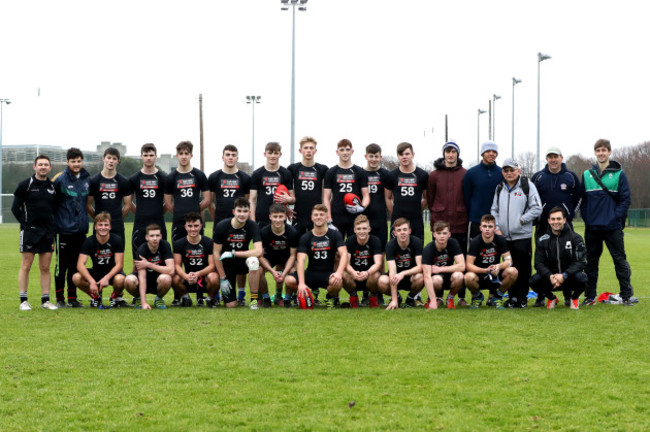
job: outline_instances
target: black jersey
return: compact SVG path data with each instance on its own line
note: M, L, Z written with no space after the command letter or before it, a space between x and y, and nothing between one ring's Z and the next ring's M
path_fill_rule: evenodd
M470 255L475 257L474 265L481 268L487 268L492 265L498 265L501 260L501 256L509 251L505 237L495 234L492 242L487 243L483 241L482 235L477 236L471 240L468 251L468 256Z
M329 228L323 236L316 236L311 230L301 236L298 247L298 253L303 253L307 254L309 263L306 271L319 271L332 272L334 269L335 259L338 248L346 245L340 232Z
M165 193L173 196L174 209L173 214L173 222L176 224L184 224L184 218L188 213L193 212L200 213L201 193L209 190L206 176L201 170L194 168L186 173L182 173L174 169L167 177Z
M118 173L112 178L106 178L100 172L90 179L90 186L89 193L94 199L95 214L102 212L108 212L111 216L111 227L117 230L119 226L123 226L122 211L124 197L131 195L131 189L129 181L126 177Z
M111 233L107 242L102 244L97 239L96 235L92 235L86 238L82 246L80 253L90 257L93 265L92 267L95 274L104 276L110 272L115 266L115 254L120 253L124 253L124 241L120 236Z
M253 221L248 219L242 228L236 228L232 226L232 218L223 220L217 224L217 227L215 228L214 243L222 245L222 253L226 251L244 251L249 249L249 244L251 240L255 243L261 241L260 230L258 225Z
M426 265L442 267L454 265L454 257L462 254L458 241L453 238L449 238L446 247L441 251L438 250L435 244L435 240L431 242L423 249L422 258L422 264Z
M184 269L186 273L198 272L209 266L209 257L213 251L213 243L212 239L206 236L201 236L199 242L195 244L192 243L185 237L173 242L173 253L181 255Z
M164 266L166 260L173 259L172 249L169 243L161 238L157 252L152 252L149 248L147 241L139 247L137 251L137 255L136 259L140 259L140 256L149 262L155 265ZM147 268L147 274L151 274L155 273L153 269Z
M209 175L208 186L210 191L214 194L215 200L215 221L232 218L235 198L244 197L250 193L251 183L251 176L241 170L231 174L223 172L223 170L219 170Z
M270 224L261 229L261 238L264 251L264 257L272 263L286 263L290 256L291 248L297 248L300 236L297 229L289 225L285 224L284 229L284 233L280 235L275 234L272 230L272 226Z
M357 236L354 235L347 238L346 243L347 250L350 255L350 264L355 271L367 271L374 263L374 256L378 254L380 255L383 253L380 239L373 235L369 235L369 238L365 245L360 245L357 240Z
M41 230L54 233L54 226L53 211L56 198L56 192L53 184L49 178L40 181L33 176L18 184L14 194L14 199L12 207L12 213L20 223L21 229Z
M269 223L269 208L274 202L274 195L277 188L280 184L285 185L289 191L293 190L293 181L290 173L287 168L281 167L276 171L269 171L263 166L253 172L251 180L251 189L257 191L257 196L255 218L257 222L265 224Z
M365 172L361 167L354 165L349 168L342 168L337 165L328 169L324 179L324 188L331 189L331 209L332 217L352 220L356 215L349 214L345 208L344 199L345 194L350 193L354 193L361 199L363 199L361 189L368 187L368 180Z
M393 192L393 208L391 221L393 221L402 216L413 223L418 220L420 225L422 222L422 212L421 203L423 192L427 190L428 179L428 175L426 171L418 167L412 173L402 173L398 167L387 174L386 178L385 187Z
M164 197L166 182L166 174L161 171L151 174L145 174L141 171L138 171L129 178L131 190L134 195L136 205L135 220L135 225L145 225L163 220Z
M369 171L364 169L367 176L367 180L370 202L364 213L369 219L371 227L376 229L381 225L386 226L387 222L387 212L384 191L385 186L384 185L386 177L389 172L384 168L380 168L376 171Z
M386 261L395 261L396 268L398 273L407 270L416 266L416 256L421 256L423 249L423 241L415 236L411 235L408 246L404 250L400 247L396 238L391 239L386 246Z
M296 224L299 228L312 226L311 217L311 212L314 205L322 203L322 193L324 176L328 169L325 165L317 163L310 167L304 166L302 163L298 162L289 166L288 169L292 176L293 180L296 202L294 207L296 212Z

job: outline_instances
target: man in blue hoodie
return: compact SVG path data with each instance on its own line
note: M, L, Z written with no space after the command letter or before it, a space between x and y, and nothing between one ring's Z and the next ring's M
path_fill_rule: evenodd
M465 205L469 216L468 241L472 238L480 234L480 222L483 215L490 213L494 195L497 186L504 180L501 169L496 163L496 158L498 154L498 147L496 143L491 141L485 141L481 147L481 153L482 161L477 165L471 168L467 171L463 180L463 192Z
M590 169L583 172L581 188L582 195L581 212L585 225L585 241L587 249L587 262L586 271L588 278L588 285L582 305L592 305L596 303L599 260L603 250L603 240L613 259L617 278L619 282L621 302L623 305L632 306L633 287L631 285L631 269L626 258L623 230L628 209L631 202L630 188L626 176L618 162L609 160L612 152L610 141L605 139L599 139L594 146L597 163Z
M83 165L84 156L81 150L77 148L69 148L66 153L67 165L66 169L54 177L53 182L56 192L57 199L54 208L54 220L57 234L56 241L56 252L55 289L58 308L66 307L64 292L66 281L68 288L68 307L82 307L76 296L77 290L72 278L76 272L77 260L88 232L89 222L86 206L87 198L89 191L90 175Z
M580 181L576 173L567 169L566 165L563 161L563 156L561 150L557 147L550 147L546 154L546 167L532 176L531 181L537 188L543 207L542 214L539 219L535 234L536 239L546 233L548 228L549 210L557 206L564 209L566 214L567 224L571 230L573 228L572 221L575 215L576 208L579 204L580 194Z

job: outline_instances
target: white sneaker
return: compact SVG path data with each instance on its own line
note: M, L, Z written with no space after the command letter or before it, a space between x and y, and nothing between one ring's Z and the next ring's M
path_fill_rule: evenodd
M48 302L42 303L41 308L44 309L53 310L57 310L58 308L57 306L53 304L50 301L46 301Z
M20 305L19 309L22 311L31 311L32 309L31 305L26 301L23 301Z

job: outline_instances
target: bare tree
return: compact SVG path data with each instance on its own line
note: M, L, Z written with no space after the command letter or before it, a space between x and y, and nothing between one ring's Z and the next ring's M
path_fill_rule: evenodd
M579 154L575 154L566 159L565 162L568 170L575 172L580 179L582 177L582 173L593 165L594 161L593 159L587 158Z
M380 166L390 171L398 167L399 166L399 162L395 156L390 156L386 155L388 156L383 156Z
M524 153L519 153L516 158L516 162L517 161L522 171L521 175L530 178L536 171L536 157L535 153L529 152Z

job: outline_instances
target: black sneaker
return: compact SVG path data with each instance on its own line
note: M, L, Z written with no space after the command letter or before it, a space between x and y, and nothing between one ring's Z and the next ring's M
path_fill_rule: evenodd
M492 307L496 306L496 305L494 301L494 297L489 297L487 301L486 302L486 306L488 307Z
M76 299L72 299L68 300L68 307L75 308L82 308L84 307L83 304Z
M545 307L545 301L544 297L540 296L538 296L534 304L533 303L533 307L537 308L540 307Z
M237 300L237 302L238 306L242 306L245 307L246 305L246 300L244 299L241 299Z
M571 306L571 298L567 296L568 297L564 297L564 306L569 307Z
M271 308L272 306L272 302L270 298L271 297L266 297L262 299L262 307L265 308Z
M413 298L411 298L407 297L404 303L404 307L407 308L415 308L416 306L416 300Z
M101 299L97 298L98 299L91 299L90 304L90 308L100 308L101 304L102 306Z
M362 298L360 304L359 302L359 307L368 307L369 305L369 298L368 296L364 294Z
M385 305L385 302L383 294L378 293L377 296L377 300L378 306L382 306Z
M130 308L131 306L130 304L121 297L116 297L115 299L111 299L111 305L112 307L121 308Z
M591 306L596 304L596 299L594 298L585 298L581 304L579 305L582 307L587 306Z
M173 307L179 307L181 304L180 299L176 299L176 298L171 302L170 306Z
M64 300L58 300L56 304L56 305L59 309L66 308L66 304Z
M621 301L621 305L626 306L632 306L634 305L634 301L630 298L625 299L624 297Z
M284 308L292 308L293 306L293 300L289 300L285 299L284 302Z
M188 296L183 296L180 300L180 307L191 307L193 303L192 302L191 298ZM197 303L198 305L198 301L197 299Z
M217 308L219 305L219 299L213 298L206 301L206 307L209 308ZM191 303L191 300L190 301Z
M199 297L198 299L197 297L196 304L197 306L201 307L205 306L205 299L203 297ZM182 302L181 301L181 306L183 306ZM190 301L191 303L191 300Z

